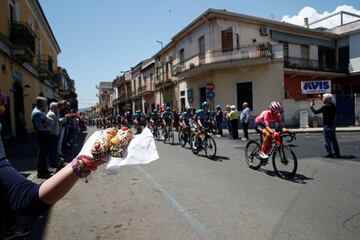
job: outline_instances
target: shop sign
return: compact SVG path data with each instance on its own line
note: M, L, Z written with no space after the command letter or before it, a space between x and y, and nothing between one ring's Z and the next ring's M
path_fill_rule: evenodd
M313 94L326 93L330 93L331 91L331 80L320 80L316 81L302 81L301 84L301 90L303 94Z

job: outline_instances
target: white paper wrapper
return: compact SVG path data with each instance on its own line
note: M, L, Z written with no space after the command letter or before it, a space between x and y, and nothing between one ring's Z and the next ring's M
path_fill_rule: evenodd
M117 174L121 166L127 165L146 164L158 159L159 157L156 147L154 139L150 129L146 128L140 134L134 136L129 145L126 153L124 158L120 158L108 157L111 155L107 154L103 159L105 161L109 161L105 169L111 174ZM83 155L92 156L91 149L96 140L101 136L101 131L95 131L89 138L85 143L82 148L78 155Z
M145 128L140 135L135 135L133 140L130 143L124 158L118 158L110 157L110 160L106 167L107 171L112 174L117 174L121 166L127 165L146 164L158 159L159 157L156 147L154 139L150 129Z

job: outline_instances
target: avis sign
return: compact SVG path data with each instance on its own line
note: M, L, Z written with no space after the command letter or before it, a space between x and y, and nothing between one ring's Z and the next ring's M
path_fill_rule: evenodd
M319 80L317 81L303 81L301 82L301 86L302 94L310 94L327 93L331 93L331 80Z

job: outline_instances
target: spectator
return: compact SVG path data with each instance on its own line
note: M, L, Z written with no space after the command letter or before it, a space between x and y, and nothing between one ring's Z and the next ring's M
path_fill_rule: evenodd
M238 139L238 110L237 112L236 107L237 106L233 105L230 107L231 111L229 115L229 118L231 122L232 132L233 139Z
M322 98L323 102L323 106L319 109L317 111L314 107L315 104L313 99L312 102L311 100L310 106L313 113L316 114L322 113L323 117L323 126L324 124L323 131L324 143L327 153L328 154L323 157L329 158L336 157L336 158L340 158L340 152L336 136L336 124L335 120L336 112L336 107L334 103L333 102L333 98L332 94L328 93L324 94ZM332 146L334 150L334 154L332 151Z
M240 119L241 124L243 129L244 137L242 139L243 141L247 141L249 139L248 134L248 130L250 115L250 110L247 102L244 102L243 105L243 111L241 112Z
M224 119L226 123L227 128L229 132L230 137L231 136L233 135L232 130L231 122L229 116L231 111L230 106L231 105L226 105L225 109L224 118Z
M51 118L52 120L51 124L50 125L50 148L49 161L50 167L57 168L60 166L60 161L57 147L58 147L60 131L60 122L58 116L58 103L56 102L52 102L49 107L50 109L48 113L47 112L47 117Z
M222 128L223 120L223 113L220 105L217 105L216 108L216 122L218 130L218 135L216 136L221 137L223 136Z
M52 123L52 119L48 117L45 112L47 107L47 99L43 97L37 97L35 102L35 106L32 112L31 119L37 134L37 136L39 147L39 156L37 166L37 172L38 178L49 178L51 173L48 169L48 165L47 160L49 154L50 148L50 124Z

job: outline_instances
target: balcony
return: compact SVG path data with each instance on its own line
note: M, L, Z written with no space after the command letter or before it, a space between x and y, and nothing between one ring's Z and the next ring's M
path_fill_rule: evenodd
M326 72L343 73L347 73L347 69L343 67L336 66L336 64L331 64L321 63L317 60L306 59L302 58L290 57L284 57L284 67L287 68L301 70L306 70L315 71Z
M180 77L185 77L203 73L203 72L208 71L214 69L222 69L230 67L231 65L238 66L244 66L256 64L267 63L272 56L272 47L270 43L262 43L258 44L254 44L233 49L223 50L218 50L210 52L203 53L199 53L181 62L179 62L179 59L176 59L179 63L175 64L173 70L173 75Z
M10 42L14 44L13 55L18 59L23 62L32 62L34 57L35 49L35 34L27 23L11 21L9 23L9 38Z
M138 95L146 95L152 93L154 89L153 88L152 84L148 83L148 84L140 86L138 89Z
M39 73L39 78L42 80L52 80L54 75L53 72L53 60L51 57L51 56L44 55L40 55L39 58L37 67L36 67Z

